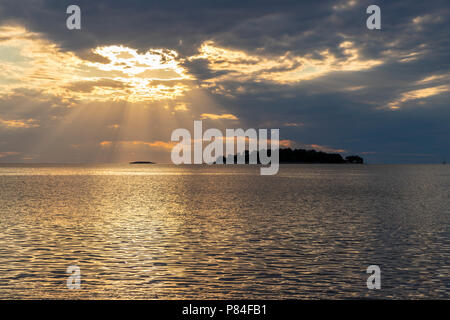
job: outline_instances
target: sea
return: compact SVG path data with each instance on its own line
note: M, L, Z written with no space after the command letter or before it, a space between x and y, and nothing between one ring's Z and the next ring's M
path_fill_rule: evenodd
M259 165L169 165L89 164L55 165L1 164L0 172L0 299L360 299L450 299L450 165L411 165L291 164L281 165L277 176L261 176ZM369 289L367 282L372 275L368 270L370 265L379 268L379 289Z

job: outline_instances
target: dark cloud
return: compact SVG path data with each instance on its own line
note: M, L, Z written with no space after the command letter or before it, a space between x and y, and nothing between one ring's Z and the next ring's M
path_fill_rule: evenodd
M237 115L243 125L257 127L265 123L302 123L302 126L286 126L281 129L282 138L295 140L305 144L325 145L365 155L371 162L438 162L444 157L450 158L450 125L449 92L405 100L399 110L391 110L386 107L409 92L426 88L449 85L450 63L450 30L448 1L377 1L382 11L382 30L370 31L365 26L367 16L365 10L372 1L358 1L353 5L348 1L159 1L96 1L82 0L75 2L82 8L82 31L68 31L65 24L66 8L74 1L19 1L3 0L0 5L0 21L25 25L30 30L41 33L68 51L74 51L79 57L91 61L107 63L107 59L92 53L89 49L102 45L123 44L144 52L151 48L166 48L176 50L184 58L197 54L201 44L209 40L222 47L270 59L289 54L293 56L309 56L316 59L325 59L319 53L327 50L337 59L345 59L348 54L340 44L345 41L351 41L361 60L377 59L383 63L368 69L330 72L310 80L285 84L238 77L220 82L220 88L213 86L206 89L209 97L225 108L224 112ZM64 103L53 97L33 99L34 92L27 92L0 102L0 119L36 119L41 125L30 130L43 133L53 120L69 111ZM34 144L38 136L25 131L0 129L1 152L20 152L14 145ZM198 83L230 74L231 70L213 70L205 59L185 60L184 66L198 79ZM71 141L61 142L60 147L89 141L97 134L88 130L76 138L77 132L72 132ZM89 90L95 85L115 86L121 83L78 83L78 90ZM167 141L170 136L167 129L161 129L159 139ZM107 130L92 143L111 139ZM434 76L429 82L420 82L425 78ZM188 103L195 104L195 99L187 98Z

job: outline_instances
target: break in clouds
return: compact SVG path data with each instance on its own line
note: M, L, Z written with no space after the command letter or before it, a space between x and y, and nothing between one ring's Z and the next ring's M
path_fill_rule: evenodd
M202 120L205 127L224 128L280 128L280 145L363 155L367 162L399 162L434 163L450 157L449 62L449 25L446 1L410 2L377 1L382 17L382 30L368 30L366 25L368 1L190 1L151 2L147 1L76 1L82 12L82 30L68 30L66 24L68 1L15 1L3 0L0 8L0 162L65 162L126 161L138 158L148 158L159 162L170 161L171 133L176 128L192 129L194 120Z

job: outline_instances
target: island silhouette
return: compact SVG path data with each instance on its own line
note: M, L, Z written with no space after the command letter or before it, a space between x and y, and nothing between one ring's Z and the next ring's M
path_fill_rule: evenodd
M344 157L337 153L328 153L321 151L301 149L281 148L283 149L279 149L279 163L307 163L312 164L316 163L333 164L364 164L364 159L357 155L352 155ZM250 154L248 150L244 151L245 164L249 164ZM228 157L233 163L237 163L238 155L229 155ZM260 164L260 157L258 151L253 151L252 154L255 153L257 154L257 163ZM222 157L222 163L226 163L227 156ZM272 151L268 149L267 154L270 158L271 152ZM216 161L214 164L219 164L216 159ZM240 155L242 156L242 152Z
M129 162L129 164L155 164L154 162L148 161L132 161L134 162Z

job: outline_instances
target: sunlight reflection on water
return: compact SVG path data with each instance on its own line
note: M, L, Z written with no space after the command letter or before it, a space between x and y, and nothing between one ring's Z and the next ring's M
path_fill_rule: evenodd
M168 165L108 166L25 166L1 165L0 172L0 298L102 298L223 299L246 298L273 299L374 297L415 298L448 298L450 290L449 263L450 166L282 165L278 176L260 176L258 166L187 166L177 167ZM380 265L382 272L382 290L369 291L366 286L366 267L372 264ZM66 269L70 264L81 267L81 290L68 290L66 286Z

